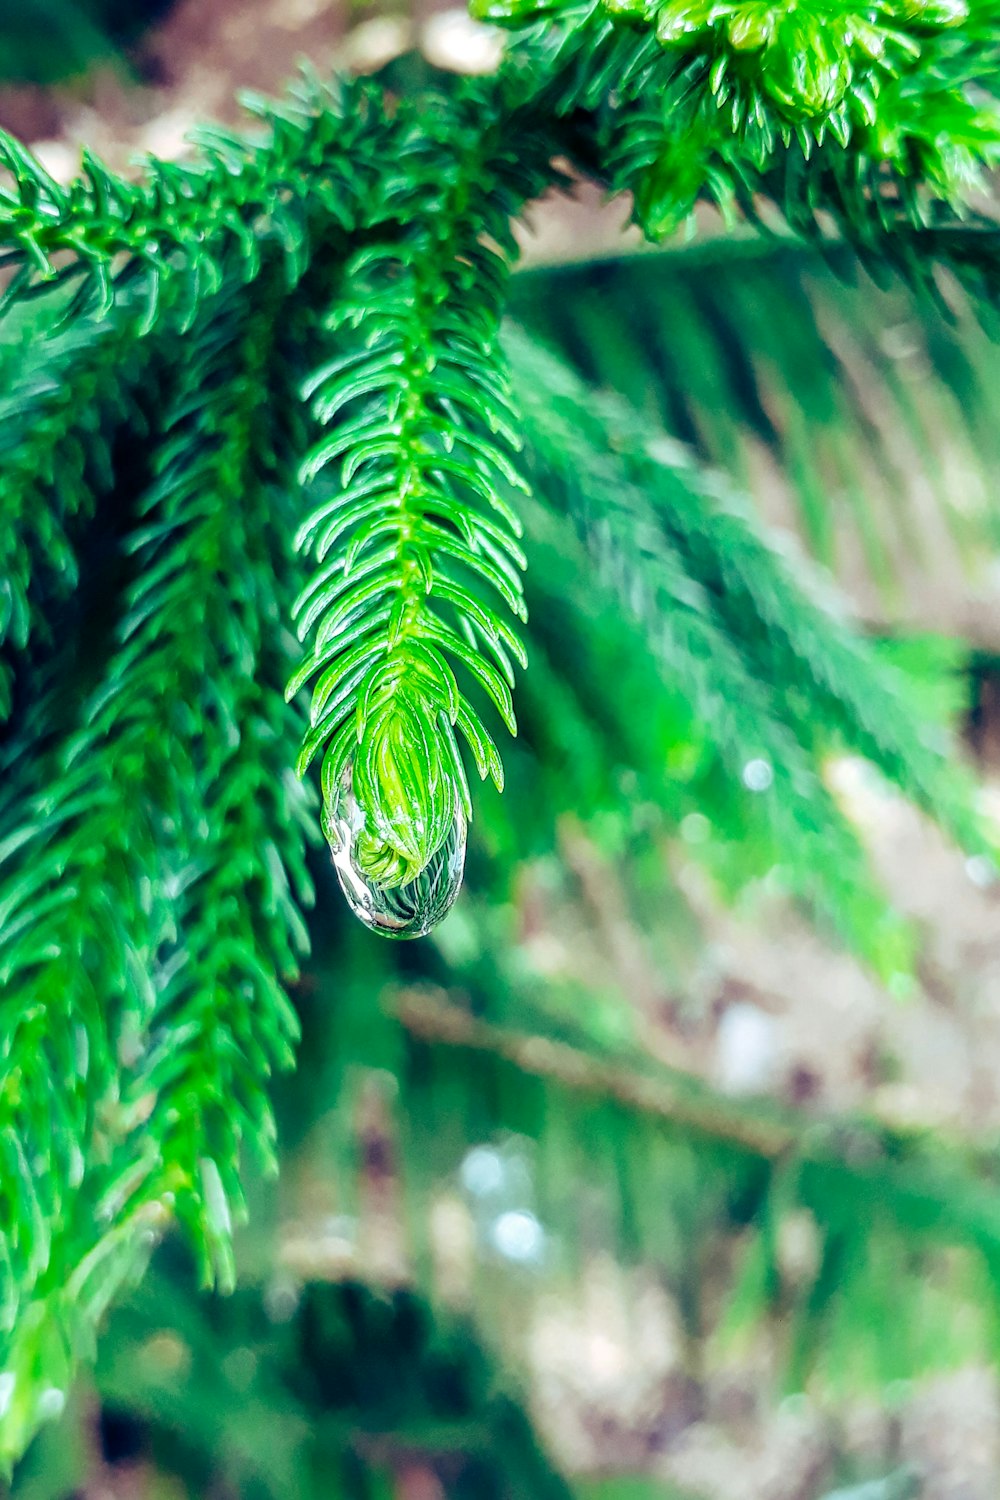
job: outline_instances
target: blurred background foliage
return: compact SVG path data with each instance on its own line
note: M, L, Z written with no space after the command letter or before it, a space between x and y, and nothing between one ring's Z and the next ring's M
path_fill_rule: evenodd
M0 15L0 79L11 82L44 84L79 76L99 60L117 59L122 49L132 43L171 6L169 0L85 0L30 0L26 3L5 4Z
M205 1298L192 1265L172 1242L108 1324L95 1369L33 1446L12 1487L19 1499L317 1496L363 1500L724 1500L987 1500L1000 1486L1000 1203L996 1144L1000 1123L1000 909L990 868L960 859L855 761L831 770L920 946L916 973L895 994L809 929L789 899L764 829L724 778L680 697L663 693L628 619L610 619L589 602L578 540L538 518L530 529L533 651L503 800L485 791L473 826L466 897L433 940L410 948L384 946L349 921L322 861L314 961L294 993L305 1031L297 1074L278 1086L283 1168L279 1183L252 1182L235 1295ZM990 785L1000 763L1000 592L997 577L1000 355L993 309L970 311L949 285L935 303L837 253L704 237L661 254L607 259L606 211L587 203L543 215L515 290L514 317L596 385L618 391L691 456L747 490L793 551L828 567L934 715L962 736ZM382 63L420 28L432 61L474 65L481 39L454 16L366 14L362 28L323 2L212 6L24 0L0 10L0 73L12 83L50 86L35 143L58 165L89 130L157 149L199 110L185 90L200 66L203 112L246 82L240 47L280 68L290 46L368 66ZM577 663L572 689L546 666L546 654ZM120 47L110 96L91 92ZM17 90L0 99L13 124L26 104ZM559 605L576 574L573 618Z

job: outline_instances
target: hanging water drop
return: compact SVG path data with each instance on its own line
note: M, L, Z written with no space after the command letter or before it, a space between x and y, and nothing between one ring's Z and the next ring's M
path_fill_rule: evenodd
M368 830L364 811L352 789L350 767L341 781L337 803L324 809L324 828L343 893L352 911L365 924L388 939L410 939L427 935L445 916L460 893L464 871L467 827L464 811L459 807L444 842L416 877L407 881L381 880L364 869L378 863L377 849ZM392 863L390 850L386 864Z

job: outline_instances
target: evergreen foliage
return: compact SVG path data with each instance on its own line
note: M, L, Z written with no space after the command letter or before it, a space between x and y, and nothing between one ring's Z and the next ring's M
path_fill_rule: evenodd
M507 257L515 252L509 221L532 182L512 198L509 180L519 174L498 115L492 127L477 91L470 90L433 130L433 104L414 135L398 144L400 168L408 175L405 236L384 245L369 243L344 265L345 297L334 302L325 324L346 348L314 373L304 387L318 421L334 430L313 448L302 469L307 483L339 459L339 483L305 522L299 542L312 542L320 569L296 602L300 636L313 635L313 649L289 691L320 670L300 771L322 746L325 799L331 805L347 766L366 821L360 869L390 886L413 878L441 845L460 810L473 812L453 726L460 728L483 778L489 773L502 790L502 762L487 728L455 680L454 664L470 673L514 733L512 656L526 666L525 647L503 616L468 586L477 583L519 619L525 618L520 573L525 561L516 541L521 526L501 492L521 481L509 455L520 443L497 347ZM435 134L455 163L444 179Z
M290 1316L277 1323L266 1314L266 1293L248 1286L206 1310L184 1287L183 1266L175 1258L153 1269L141 1289L116 1316L96 1370L96 1387L105 1404L101 1435L110 1460L141 1456L188 1490L203 1486L206 1474L275 1500L289 1493L353 1500L392 1496L396 1467L408 1464L440 1473L457 1500L570 1500L571 1491L542 1455L524 1414L503 1389L473 1328L453 1315L435 1319L425 1300L404 1288L383 1295L360 1284L311 1284ZM19 1473L17 1490L37 1498L59 1492L53 1482L81 1473L77 1452L67 1462L65 1450L87 1448L86 1413L74 1410L62 1426L63 1456L55 1461L44 1443ZM174 1376L143 1353L158 1340L167 1357L181 1349L191 1357ZM219 1428L226 1434L220 1459Z
M231 1220L242 1213L241 1156L275 1166L269 1075L291 1062L298 1023L286 988L298 976L318 862L309 852L349 787L362 813L356 860L363 878L391 889L426 871L457 819L473 815L462 744L482 779L504 785L498 728L514 729L513 662L525 666L522 724L541 779L476 799L488 846L512 858L562 810L608 807L624 763L672 828L691 807L716 810L732 845L733 885L773 868L887 977L906 974L912 937L884 903L824 775L834 750L863 754L972 852L991 847L941 725L924 725L911 687L833 607L808 568L781 555L740 491L641 408L588 383L585 328L569 358L545 350L529 311L505 329L518 214L572 171L633 192L639 223L661 237L703 200L743 213L753 231L827 249L901 271L913 294L949 270L985 319L996 276L997 230L969 206L999 143L993 76L1000 25L987 6L796 7L662 5L654 16L600 3L510 14L514 35L498 73L471 81L436 79L398 99L384 80L302 82L278 105L251 99L252 135L202 130L193 165L153 162L128 182L86 157L80 179L64 188L14 139L1 142L0 238L7 281L0 324L4 478L0 502L0 1057L0 1452L12 1462L91 1348L104 1311L173 1218L197 1245L204 1277L232 1285ZM994 1276L997 1232L977 1162L926 1166L918 1144L866 1140L870 1170L830 1141L808 1141L799 1188L823 1225L831 1265L877 1198L888 1225L974 1246ZM709 1112L686 1107L630 1053L620 1059L630 1087L586 1058L546 1051L556 1119L573 1115L566 1092L615 1097L604 1125L658 1160L652 1219L672 1170L656 1122L704 1140ZM800 1146L796 1125L725 1122L715 1196L736 1176L760 1205ZM422 1042L488 1055L490 1068L549 1078L516 1031L409 1011ZM450 1085L456 1123L470 1116L468 1059ZM371 1028L401 1077L398 1024ZM359 1024L343 1045L350 1062L366 1054ZM321 812L306 774L318 760Z
M967 844L979 837L971 801L927 726L921 729L899 673L878 660L805 586L801 567L795 583L786 562L756 533L748 511L715 477L701 477L681 450L624 406L589 394L570 372L521 338L516 368L526 399L526 432L541 468L540 487L562 495L564 507L581 529L599 575L646 628L650 649L666 675L709 715L720 756L735 777L761 766L776 843L786 856L796 889L828 909L857 946L887 937L871 920L873 896L861 851L823 784L817 758L835 742L865 755ZM896 956L876 949L868 955L883 962Z

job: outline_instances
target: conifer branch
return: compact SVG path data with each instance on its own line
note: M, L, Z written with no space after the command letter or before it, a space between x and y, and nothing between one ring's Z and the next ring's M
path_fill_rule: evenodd
M761 201L774 204L794 232L826 239L832 217L845 240L871 249L896 233L963 216L972 195L986 186L985 172L1000 156L1000 114L995 87L997 40L987 6L879 4L863 13L850 3L831 7L818 1L768 6L747 0L716 6L662 0L660 4L521 0L482 0L477 12L512 27L508 67L516 75L542 77L547 104L566 121L566 146L580 166L615 190L634 192L636 219L652 239L663 239L687 218L700 198L761 225ZM913 274L921 275L919 259L907 256ZM891 253L903 255L905 234Z
M869 757L970 849L988 848L987 834L975 811L973 791L948 758L946 743L920 720L896 672L879 662L861 640L769 547L718 477L702 478L678 448L620 402L591 393L566 367L511 328L508 338L537 486L551 500L557 496L574 520L605 584L645 629L651 650L671 679L686 691L732 775L757 788L776 838L778 858L788 863L797 889L830 915L841 931L886 973L906 966L906 940L873 888L862 852L822 780L822 758L836 742Z
M145 420L134 398L139 365L135 346L126 329L82 317L56 334L23 335L7 358L17 368L12 383L0 399L0 462L4 471L0 499L0 649L6 643L21 655L35 630L48 624L29 594L40 572L50 600L68 596L80 580L73 534L94 515L98 494L108 491L112 482L111 441L116 428L127 422L140 431ZM0 722L9 714L14 663L0 658Z
M3 263L13 269L3 306L58 283L76 287L73 311L91 309L103 315L125 298L136 308L136 330L148 331L159 318L162 287L173 277L182 283L172 310L183 328L190 325L200 300L218 290L225 279L255 280L268 247L278 247L289 286L295 285L308 263L318 227L333 225L350 232L364 222L376 180L383 174L392 123L386 113L382 88L373 82L341 80L326 89L307 77L282 105L247 96L245 106L264 123L265 139L256 141L216 128L201 130L194 139L201 157L193 166L149 160L144 178L134 183L114 175L86 152L82 177L64 188L14 138L0 133L0 164L11 173L11 183L0 190L0 244L9 247Z
M361 859L363 871L388 886L412 879L441 846L459 811L473 811L455 731L470 745L479 773L502 785L502 763L491 735L454 674L470 676L514 733L511 657L525 665L524 647L504 614L524 619L518 522L503 493L524 484L510 457L520 444L496 343L508 260L514 249L508 218L520 205L511 188L532 169L512 161L503 123L480 89L469 88L431 130L426 123L399 150L412 187L399 208L401 235L388 243L367 245L347 263L347 291L326 317L337 353L306 382L319 421L336 426L315 445L302 470L309 482L336 463L340 481L311 514L298 538L323 565L297 601L300 637L313 637L313 649L290 684L290 694L320 671L300 770L323 748L324 797L333 807L347 768L368 826Z
M1000 1226L990 1152L927 1131L892 1129L871 1120L784 1108L767 1099L728 1100L631 1048L589 1044L571 1023L557 1028L483 1018L481 993L472 1008L465 998L408 985L389 999L419 1062L403 1085L403 1107L429 1136L436 1125L464 1121L465 1138L481 1138L484 1095L501 1101L489 1116L497 1141L509 1130L529 1137L539 1215L549 1247L571 1247L586 1236L595 1201L601 1203L601 1236L611 1234L617 1260L646 1267L690 1307L693 1321L722 1341L749 1327L758 1335L769 1318L773 1353L793 1388L820 1390L867 1365L872 1384L991 1355L992 1315L998 1304L997 1262ZM780 1228L790 1220L802 1226L815 1248L815 1266L790 1266L782 1250ZM720 1273L705 1288L702 1254L711 1246ZM403 1172L421 1178L421 1163L404 1143ZM963 1307L970 1323L965 1336L952 1337L952 1320Z
M805 1181L799 1189L818 1209L824 1193L836 1201L840 1214L862 1220L876 1211L888 1213L902 1230L971 1243L992 1263L1000 1253L1000 1217L992 1185L992 1157L962 1146L938 1146L918 1133L898 1132L860 1119L796 1115L765 1100L742 1102L718 1097L697 1081L654 1064L641 1055L596 1055L577 1042L484 1021L450 996L412 987L390 997L393 1011L408 1032L428 1044L496 1058L571 1093L615 1103L640 1119L645 1117L660 1128L711 1141L785 1169L792 1163Z
M271 1069L288 1063L296 1022L280 982L292 975L306 936L298 904L310 898L303 857L309 799L290 772L297 718L282 702L282 599L275 580L276 557L287 544L289 489L275 492L267 476L276 459L260 417L265 369L272 379L271 300L253 317L235 280L186 343L155 482L132 542L140 570L105 681L89 702L67 765L35 810L35 822L15 831L5 846L2 1015L6 1045L1 1128L13 1169L4 1174L2 1244L12 1275L2 1364L17 1394L0 1421L0 1450L15 1453L38 1418L31 1371L40 1338L73 1360L88 1348L96 1318L171 1207L205 1248L205 1262L229 1281L229 1205L241 1206L236 1167L244 1139L269 1163L273 1130L265 1087ZM148 732L149 703L158 703L158 734ZM28 1163L43 1157L49 1167L37 1182ZM207 714L192 716L191 705L210 692Z
M627 495L641 492L668 539L678 548L683 576L699 583L726 639L738 641L755 678L782 684L788 701L782 717L795 719L798 733L838 738L846 747L867 757L969 850L983 850L987 833L975 811L975 788L956 765L942 728L922 720L900 671L878 656L844 614L843 604L827 581L801 557L793 565L762 532L747 501L719 471L702 472L683 448L611 394L589 391L564 368L557 368L537 346L517 340L521 361L534 361L537 375L576 401L576 434L612 451L631 482Z
M515 403L498 338L515 246L510 221L560 175L559 154L607 185L632 189L646 230L662 235L706 195L760 223L764 197L795 233L829 244L832 233L926 281L932 259L952 265L979 300L996 293L997 230L963 215L968 191L1000 149L996 107L983 83L1000 47L985 8L876 5L860 19L847 3L819 30L816 7L664 4L621 20L603 1L566 7L523 32L496 76L429 90L398 105L377 81L304 88L284 106L251 105L267 129L259 141L204 131L194 167L154 163L132 184L87 158L82 179L65 189L9 137L0 146L11 179L0 192L8 319L53 291L64 327L48 321L1 410L6 477L0 501L0 640L31 668L50 603L75 587L74 535L118 484L108 429L135 426L128 350L167 370L163 419L149 431L151 475L129 533L129 578L111 651L64 744L44 702L16 718L2 761L17 771L0 793L0 1325L0 1453L15 1454L43 1414L46 1385L63 1387L106 1305L172 1214L193 1233L205 1274L232 1283L229 1220L242 1209L238 1159L248 1146L274 1165L267 1076L289 1061L297 1023L284 989L304 946L310 797L290 772L320 756L328 812L349 781L364 815L363 872L386 887L413 879L471 807L458 736L465 738L481 776L503 777L483 700L513 729L513 660L524 662L522 562L512 497L530 470L553 508L571 516L610 598L635 621L660 674L688 697L749 808L793 881L887 972L907 961L906 937L870 886L858 843L823 783L823 755L840 744L864 753L967 843L979 836L967 788L947 772L939 744L913 736L907 697L848 628L805 590L722 483L699 474L629 409L593 394L567 369L513 336ZM312 723L306 735L279 690L291 664L282 621L301 582L297 617L306 652L289 692L312 683ZM298 531L310 574L291 555L301 498L290 477L300 463L312 512ZM64 714L79 685L55 652L47 673ZM297 367L280 330L293 324L311 368ZM583 695L565 694L566 710L588 720ZM504 1037L475 1034L470 1043L503 1052Z

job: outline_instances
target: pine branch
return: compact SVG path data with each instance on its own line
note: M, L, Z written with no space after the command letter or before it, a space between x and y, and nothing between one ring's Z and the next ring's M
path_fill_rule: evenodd
M412 186L396 210L402 232L391 242L357 252L345 269L347 291L327 315L336 353L306 383L315 414L334 431L317 442L302 470L310 482L337 464L340 482L324 496L299 533L321 566L297 603L300 637L313 637L313 648L289 686L291 694L320 671L300 771L323 749L323 785L327 808L335 807L346 772L366 819L360 869L386 887L410 881L426 866L459 816L471 817L471 803L455 732L463 733L480 773L502 785L501 761L492 736L456 678L456 668L479 686L514 733L511 656L524 665L524 645L503 616L523 618L519 524L502 493L523 484L510 456L520 446L496 341L508 260L514 249L508 222L534 176L530 160L517 164L498 115L481 89L470 87L400 147L399 159Z
M324 350L303 388L321 430L301 469L315 505L298 538L315 563L296 610L307 653L289 692L313 681L312 720L298 768L322 754L327 819L348 787L362 812L361 873L386 889L413 881L472 810L457 736L466 739L481 776L503 782L499 751L476 703L484 697L513 731L512 658L523 662L520 525L508 502L530 466L574 521L608 594L634 620L663 679L690 699L729 770L793 878L887 972L904 962L905 940L870 887L858 843L822 783L822 756L836 742L864 751L962 838L976 833L965 790L946 774L937 745L913 739L906 700L848 629L807 594L726 490L679 463L649 426L522 342L512 344L531 443L525 464L515 464L520 424L498 342L517 213L560 175L551 158L560 151L604 182L633 188L649 231L661 233L705 194L758 218L757 194L780 206L793 230L828 243L831 212L841 235L926 279L926 255L954 264L977 295L995 282L995 230L957 226L964 192L1000 144L994 110L971 95L993 27L950 28L947 16L877 7L864 23L885 46L875 59L849 7L823 32L809 3L747 30L747 5L700 10L668 1L657 21L622 27L597 6L573 7L517 44L498 75L396 105L374 81L307 91L286 107L253 106L271 133L259 143L210 131L193 168L156 163L133 185L88 159L82 180L65 190L8 137L0 149L13 181L0 194L9 310L48 290L63 296L66 328L32 350L11 405L10 488L0 500L0 564L9 574L0 631L18 649L44 626L46 572L72 587L71 535L115 477L97 472L108 453L96 411L119 381L109 361L160 323L147 357L174 353L178 367L150 447L154 477L130 540L132 577L110 659L63 746L50 724L20 723L3 765L34 763L0 801L0 1327L6 1336L0 1451L13 1455L45 1412L45 1381L64 1385L107 1303L172 1213L194 1233L205 1273L231 1284L230 1218L242 1208L238 1159L248 1146L274 1165L267 1076L288 1061L297 1021L283 989L303 948L309 797L288 773L302 736L277 687L290 666L282 622L296 567L287 544L298 501L289 477L306 444L287 398L294 364L278 327L289 320L310 349L322 319ZM919 1229L942 1204L918 1173L895 1192ZM967 1234L996 1262L996 1220L975 1194ZM857 1171L845 1196L867 1211L872 1183ZM505 1054L506 1038L476 1033L469 1045ZM821 1152L814 1185L842 1167ZM50 475L40 459L58 441L61 457ZM791 66L802 25L806 62Z
M539 339L558 348L597 388L612 388L690 445L702 466L723 466L767 514L788 514L812 554L836 575L847 562L853 588L863 590L861 607L893 631L917 620L978 639L977 613L956 619L954 607L926 615L923 603L944 575L976 577L986 566L997 540L1000 515L992 499L991 473L1000 457L989 393L999 373L986 267L965 297L947 277L948 314L879 262L876 281L863 273L850 247L819 250L802 242L746 235L720 236L653 255L529 272L514 285L510 313Z
M2 264L15 269L3 299L4 306L58 283L77 288L72 314L90 308L103 315L124 298L138 307L136 332L148 331L159 317L162 288L171 277L181 282L174 314L183 328L190 325L200 301L218 290L225 279L255 280L269 247L279 250L289 285L297 283L327 226L354 231L364 220L392 149L387 143L395 128L385 112L382 87L372 82L341 80L327 89L306 78L282 105L247 95L245 107L262 121L268 136L260 142L214 128L201 130L194 139L202 158L192 166L149 160L144 179L134 183L112 175L97 159L85 152L82 177L63 187L11 136L0 135L0 161L13 179L0 193L0 244L9 247Z
M832 920L840 932L887 976L908 965L908 939L873 886L861 848L825 786L811 716L823 703L811 695L804 710L796 703L795 688L761 653L754 653L746 618L745 593L727 596L717 557L692 559L687 550L691 534L719 527L701 512L706 498L674 482L684 504L677 522L668 491L657 509L649 500L662 480L655 459L632 458L652 442L648 425L628 416L609 429L602 407L567 368L512 331L508 341L538 489L568 509L596 566L601 582L644 629L648 648L670 681L686 693L734 781L756 790L776 843L775 855L788 869L795 889ZM806 598L781 564L745 527L736 528L741 544L757 565L756 592L770 596L772 617L782 590L787 598L783 619L806 658L806 674L814 672L818 656L828 680L845 672L844 656L867 667L864 691L837 705L838 724L870 744L874 716L886 740L909 723L857 642ZM959 799L945 800L949 783L942 757L927 751L933 766L935 809L941 814L966 805ZM918 750L904 762L929 800L932 794ZM860 701L867 720L856 726L852 716ZM893 738L895 753L906 755L906 745ZM671 519L673 535L660 521L664 513ZM643 448L635 447L641 426Z
M565 4L483 0L478 13L516 28L509 49L508 72L535 81L552 112L565 118L564 145L581 168L615 190L635 193L635 218L652 239L665 238L687 218L700 198L713 202L732 219L737 210L762 228L761 201L775 205L794 232L825 241L832 218L844 239L870 250L887 248L916 279L926 278L919 257L907 253L907 235L933 222L955 223L1000 153L1000 113L994 97L998 45L988 7L880 4L865 11L822 3L764 6L753 0L715 7L672 0L653 6L570 0Z
M288 1064L296 1022L277 976L290 977L305 937L298 904L310 894L302 860L308 800L289 772L297 719L281 702L283 601L275 576L274 538L284 514L267 477L277 462L259 418L275 302L251 315L236 280L187 341L153 487L132 545L141 567L104 685L87 706L84 727L32 824L8 839L5 882L3 1135L16 1170L4 1175L3 1241L11 1275L3 1367L23 1392L0 1421L3 1453L16 1454L41 1414L32 1370L40 1339L70 1362L88 1349L95 1320L173 1207L228 1281L228 1200L241 1204L235 1170L244 1139L267 1161L274 1132L264 1089L272 1066ZM36 1183L28 1163L40 1157L49 1166ZM157 704L158 733L149 733L149 703Z
M253 313L234 287L201 332L190 355L188 389L180 392L158 483L147 500L147 546L158 557L162 528L169 528L209 577L229 583L206 591L202 576L186 562L170 602L172 630L204 643L181 658L176 704L209 691L208 711L179 737L184 759L178 764L175 738L170 813L182 948L164 967L149 1025L149 1055L140 1059L125 1090L138 1110L153 1096L157 1101L143 1129L159 1141L178 1209L196 1238L207 1223L210 1245L227 1280L228 1242L217 1220L227 1218L213 1182L239 1207L238 1164L243 1141L272 1166L273 1126L265 1090L272 1068L289 1064L297 1023L280 981L294 977L307 940L299 905L312 899L303 859L311 823L309 794L293 778L290 763L300 724L279 691L291 650L281 622L291 585L288 539L293 508L288 455L261 414L263 401L279 402L280 368L273 341L280 299L258 295ZM132 650L162 684L156 649L161 628L141 592L132 607L138 630L128 638ZM161 588L148 558L143 576Z
M748 504L719 471L702 474L682 449L615 397L588 392L580 382L573 391L565 369L529 343L518 340L519 371L534 367L536 389L558 389L574 404L576 441L588 442L599 450L587 466L600 474L600 447L610 450L600 479L612 495L615 462L630 478L629 497L643 496L681 555L673 591L684 577L701 585L701 606L713 610L725 640L738 641L754 679L780 684L787 697L783 720L793 719L799 737L833 735L878 766L888 779L922 806L968 850L986 847L985 829L975 810L975 791L951 759L946 738L934 725L923 723L900 672L876 654L846 619L839 600L802 558L793 563L763 536Z
M991 1153L850 1118L797 1113L763 1100L737 1101L720 1097L701 1083L630 1052L589 1048L579 1040L485 1020L452 995L411 987L395 991L389 1002L411 1042L403 1106L424 1131L447 1120L457 1139L497 1140L512 1130L532 1141L540 1218L548 1235L574 1243L580 1232L579 1203L599 1198L620 1259L654 1268L679 1297L695 1305L699 1336L719 1333L719 1298L725 1296L723 1323L759 1322L772 1312L792 1388L837 1376L834 1327L853 1322L849 1338L854 1393L858 1367L883 1344L886 1325L899 1330L891 1355L879 1364L889 1380L946 1364L954 1354L912 1337L912 1323L938 1310L925 1301L929 1265L936 1265L960 1300L963 1266L950 1278L944 1266L957 1249L971 1251L986 1277L986 1296L997 1306L1000 1233ZM817 1239L819 1270L795 1287L781 1263L775 1230L788 1215L804 1213ZM727 1290L715 1277L707 1307L697 1268L708 1245L718 1268L727 1236L743 1241L743 1268ZM994 1343L983 1323L980 1299L971 1344L957 1339L959 1358L989 1355ZM440 1152L436 1161L439 1182L459 1165ZM426 1183L424 1164L407 1155L402 1168ZM486 1119L480 1102L485 1095L498 1101Z
M391 1009L408 1033L436 1046L465 1048L498 1056L528 1075L549 1078L577 1092L615 1101L628 1108L688 1130L714 1137L771 1160L779 1160L796 1146L798 1137L794 1127L776 1111L751 1110L699 1087L694 1080L660 1070L637 1067L635 1061L594 1055L564 1040L521 1033L476 1017L469 1009L429 990L410 989L394 995Z
M76 588L80 576L73 536L95 512L98 495L111 489L113 464L111 446L114 430L126 423L141 431L144 419L134 399L140 369L147 371L127 330L108 323L82 318L47 338L48 329L31 327L17 346L16 374L0 402L0 457L4 478L0 501L0 649L6 641L21 656L36 630L47 627L46 611ZM0 721L9 714L14 663L0 659ZM30 594L39 581L45 586L45 605L38 605Z

